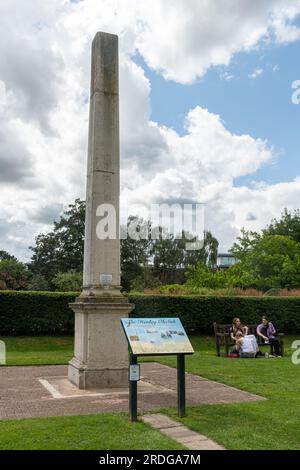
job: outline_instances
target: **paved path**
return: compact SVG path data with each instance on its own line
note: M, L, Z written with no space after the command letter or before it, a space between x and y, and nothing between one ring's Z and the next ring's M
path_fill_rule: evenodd
M93 390L88 392L76 389L66 380L67 374L67 366L29 366L25 367L0 367L0 419L20 419L34 417L75 415L106 412L128 411L128 394L127 389L111 390ZM142 363L141 368L142 380L139 384L138 403L139 412L155 411L163 407L177 407L177 395L176 391L177 381L176 370L172 368L156 363ZM264 398L191 374L186 373L187 405L228 403L263 400Z
M144 422L149 424L153 427L157 429L164 434L182 444L188 449L193 450L224 450L226 449L205 436L191 430L185 426L181 423L177 422L162 414L158 413L156 414L148 414L143 416L142 419Z

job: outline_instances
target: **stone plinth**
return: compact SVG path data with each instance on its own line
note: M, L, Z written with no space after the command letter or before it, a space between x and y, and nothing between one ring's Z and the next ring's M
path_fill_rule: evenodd
M75 314L75 352L74 357L69 364L68 377L71 382L81 389L87 389L117 387L124 387L128 386L128 348L126 340L120 324L121 318L126 318L133 307L124 297L116 298L115 300L103 297L84 301L79 297L76 302L70 305Z

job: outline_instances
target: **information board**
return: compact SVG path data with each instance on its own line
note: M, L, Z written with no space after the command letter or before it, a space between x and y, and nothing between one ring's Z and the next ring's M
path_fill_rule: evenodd
M177 318L129 318L121 320L122 325L128 341L132 354L137 355L175 354L190 354L195 353L180 320Z

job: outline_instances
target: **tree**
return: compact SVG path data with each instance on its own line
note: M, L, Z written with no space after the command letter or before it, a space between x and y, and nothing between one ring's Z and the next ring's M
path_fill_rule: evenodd
M190 266L196 266L200 261L211 269L215 268L217 261L218 247L219 243L217 239L213 236L211 232L206 231L204 232L203 245L201 248L193 250L189 250L185 247L187 242L193 242L198 243L196 238L189 239L188 234L183 233L182 239L178 241L183 251L183 265L186 269Z
M166 237L161 236L156 240L151 240L151 223L138 217L130 216L123 230L129 231L129 236L121 239L121 284L125 290L129 291L133 280L143 274L143 269L150 264L154 265L154 274L161 282L169 281L168 273L179 273L181 277L190 264L196 265L197 261L202 261L210 266L214 266L216 261L218 242L209 231L205 233L204 246L198 250L190 251L186 249L186 242L192 241L184 232L182 239L177 239L173 236L165 233ZM59 221L54 223L53 230L45 234L39 234L36 238L36 243L34 247L30 247L33 253L29 267L33 274L41 276L47 281L52 288L58 288L52 281L58 273L76 272L81 273L83 269L83 259L85 212L85 202L77 199L74 204L69 205L68 210L61 216ZM157 227L152 230L157 230L162 236L163 230ZM132 235L144 232L142 237Z
M244 287L253 287L265 290L272 288L294 288L300 286L300 244L288 236L278 235L258 234L254 232L247 232L243 231L242 235L234 245L231 251L239 262L227 271L228 281L232 285Z
M281 214L281 218L279 220L273 219L271 223L267 228L263 230L263 234L268 235L279 235L288 236L297 242L300 242L300 210L295 210L292 212L284 208L284 212Z
M154 268L163 283L168 280L168 273L177 269L181 269L185 272L190 266L194 267L199 263L206 265L211 268L212 268L216 265L218 242L216 238L209 232L204 232L204 236L203 245L197 249L188 249L188 243L192 244L193 243L197 244L199 241L196 237L192 238L189 234L183 231L180 238L174 238L173 234L165 234L162 237L163 231L160 227L161 237L154 241L151 250L151 254L153 257L153 262Z
M27 287L28 290L33 291L49 291L50 289L49 283L47 281L42 275L38 274L33 274L31 273Z
M75 272L73 271L69 271L71 272L61 273L57 273L53 279L52 282L57 290L63 292L77 292L81 291L83 282L82 273Z
M0 250L0 261L7 260L11 260L18 261L16 257L3 250Z
M155 277L151 271L151 268L144 268L142 273L138 277L134 279L131 285L131 290L139 292L143 292L146 289L153 289L158 287L162 284L161 283L157 277Z
M179 241L175 239L173 234L164 234L163 228L160 228L160 236L155 240L153 240L151 248L151 256L153 261L154 273L161 281L163 284L168 282L168 276L170 271L174 271L179 268L183 266L183 250Z
M50 284L55 275L59 272L66 272L72 270L82 273L83 267L84 226L85 220L85 202L77 198L74 204L69 205L68 210L63 214L58 222L54 222L54 227L53 231L46 234L41 234L36 237L36 245L29 248L34 252L29 266L33 273L42 275Z
M28 285L30 274L25 264L22 263L15 259L5 259L0 262L0 288L3 290L7 289L10 290L26 290Z
M126 227L122 227L120 231L124 233L124 237L121 241L121 285L126 292L130 290L132 281L143 274L143 268L147 265L149 261L151 242L149 237L150 229L150 223L138 217L130 216L127 221ZM138 239L133 239L133 237L128 235L132 234L131 230L139 233L143 233L143 237L135 237Z
M200 261L196 266L190 266L187 271L187 281L186 285L189 287L204 288L208 288L212 289L221 288L227 287L227 271L214 271L210 269L207 265Z

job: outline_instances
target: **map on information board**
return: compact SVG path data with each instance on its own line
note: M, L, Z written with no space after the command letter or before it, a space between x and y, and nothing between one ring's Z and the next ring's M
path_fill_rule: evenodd
M121 320L122 326L126 335L127 340L131 349L133 355L175 354L190 354L194 353L193 348L179 319L177 318L128 318Z

